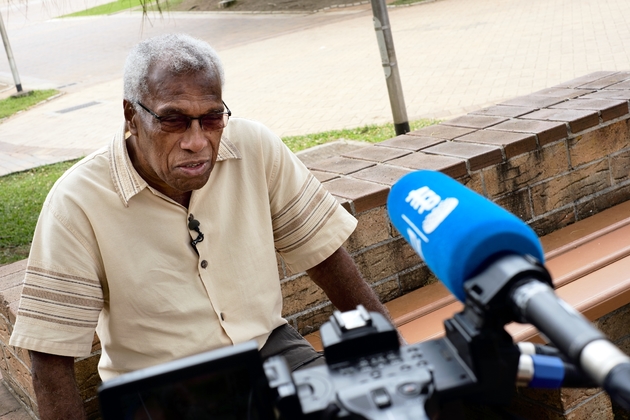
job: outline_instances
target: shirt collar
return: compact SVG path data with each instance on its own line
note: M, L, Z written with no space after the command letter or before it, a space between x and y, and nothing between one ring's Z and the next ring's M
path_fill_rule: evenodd
M110 151L110 175L112 179L114 187L125 207L128 207L129 200L148 186L147 182L141 177L133 166L126 147L126 139L128 135L125 122L116 133L113 137L109 147ZM217 163L229 159L241 159L240 152L233 143L228 138L224 130L220 143L218 152Z

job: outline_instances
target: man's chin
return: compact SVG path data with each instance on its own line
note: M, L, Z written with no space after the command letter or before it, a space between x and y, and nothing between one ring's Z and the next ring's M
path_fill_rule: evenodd
M208 182L208 177L201 178L203 179L188 180L184 182L178 182L173 186L180 191L185 192L189 192L203 188Z
M186 179L178 178L173 180L170 184L171 188L173 188L181 192L190 192L194 190L198 190L202 188L207 184L210 174L196 177L194 178L184 178Z

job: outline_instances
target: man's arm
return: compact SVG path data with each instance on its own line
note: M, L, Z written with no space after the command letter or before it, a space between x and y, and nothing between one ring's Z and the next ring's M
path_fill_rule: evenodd
M390 319L388 312L374 292L362 277L352 258L345 249L341 247L325 260L311 269L307 270L307 273L316 284L323 289L326 294L335 307L341 311L355 310L357 305L361 304L369 311L377 312L382 314L388 319Z
M81 397L76 383L74 371L74 358L30 351L32 366L33 385L36 394L40 418L44 420L82 420L86 418Z

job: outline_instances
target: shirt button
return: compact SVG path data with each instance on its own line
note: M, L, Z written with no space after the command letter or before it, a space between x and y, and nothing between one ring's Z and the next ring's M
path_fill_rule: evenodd
M224 321L225 321L225 318L224 313L221 312L220 315L221 320Z
M201 263L201 267L204 269L206 269L208 265L208 262L206 260L202 260Z

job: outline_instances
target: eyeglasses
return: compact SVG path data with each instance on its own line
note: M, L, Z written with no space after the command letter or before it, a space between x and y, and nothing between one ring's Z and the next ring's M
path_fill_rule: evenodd
M142 108L159 121L161 130L170 133L183 133L190 127L193 120L198 120L202 130L207 131L215 131L223 129L227 125L231 112L224 101L223 104L227 111L221 112L213 112L202 115L198 117L192 117L181 114L177 114L162 116L157 115L157 114L138 101L136 103Z

